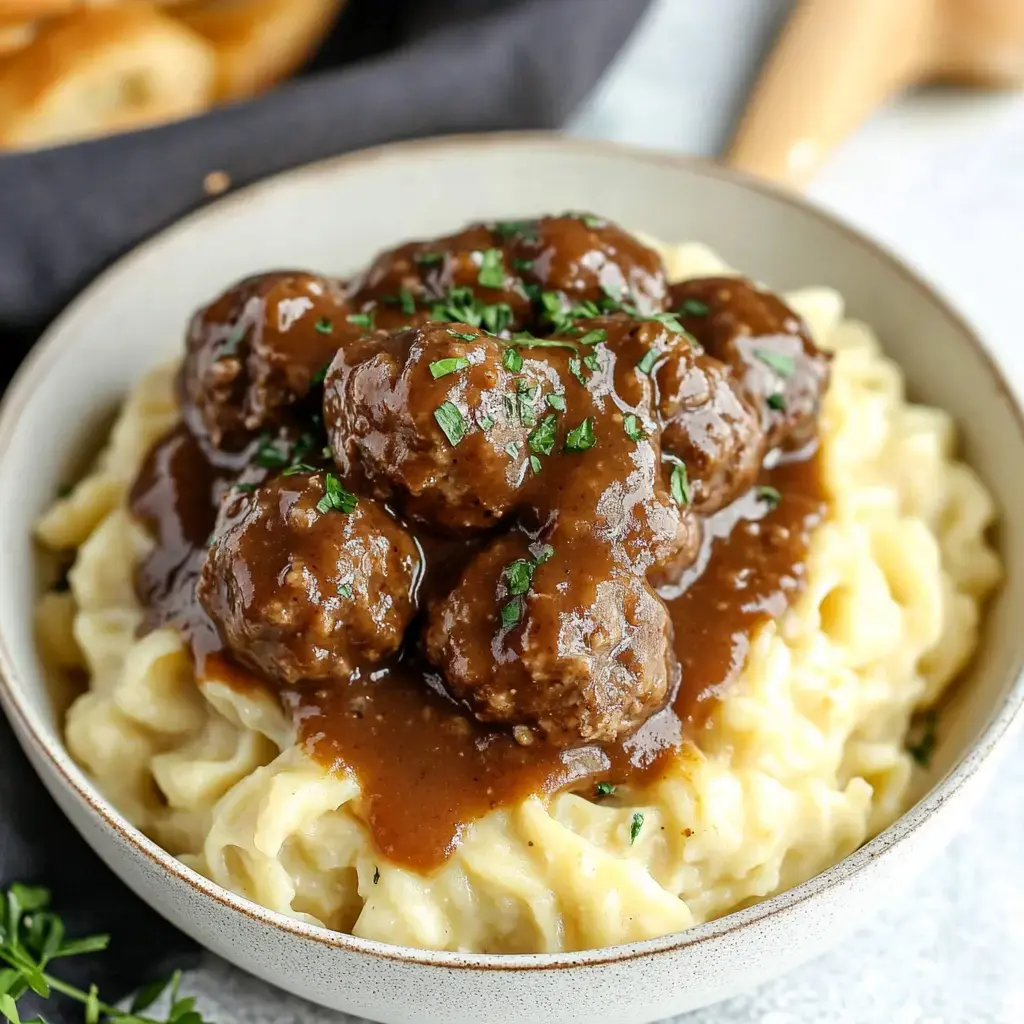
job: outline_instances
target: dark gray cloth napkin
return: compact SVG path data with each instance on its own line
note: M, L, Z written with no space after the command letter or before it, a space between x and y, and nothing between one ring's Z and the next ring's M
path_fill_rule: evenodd
M339 24L305 76L260 99L175 125L73 146L0 158L0 391L43 326L98 271L143 238L206 201L201 183L209 171L224 170L236 188L291 166L389 140L452 132L560 126L583 100L636 25L649 0L351 0ZM59 813L20 752L8 726L0 714L0 888L18 880L50 886L71 935L97 931L113 933L111 952L84 957L60 967L79 983L96 982L109 1000L196 955L190 943L129 893L86 847ZM83 1020L79 1007L47 1006L44 1017L52 1024Z

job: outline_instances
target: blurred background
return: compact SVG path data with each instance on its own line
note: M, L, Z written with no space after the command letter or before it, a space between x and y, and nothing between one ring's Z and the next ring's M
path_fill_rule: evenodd
M167 0L163 3L68 0L0 0L0 388L49 319L97 272L139 241L197 206L286 167L391 140L462 131L556 128L578 135L720 158L808 195L887 244L942 288L976 325L1016 386L1024 383L1024 346L1020 345L1018 225L1024 223L1024 101L1024 0L402 0ZM1019 866L1024 840L1024 746L1017 739L992 790L940 863L879 920L831 955L744 998L686 1017L685 1024L1012 1024L1024 1021L1024 889ZM150 920L88 854L65 855L80 843L50 806L0 721L0 877L39 871L39 853L60 833L62 858L77 865L68 890L89 896L88 919L102 896L126 920ZM292 1000L207 955L185 984L220 1024L339 1024L346 1019ZM167 954L179 955L177 942L154 930Z

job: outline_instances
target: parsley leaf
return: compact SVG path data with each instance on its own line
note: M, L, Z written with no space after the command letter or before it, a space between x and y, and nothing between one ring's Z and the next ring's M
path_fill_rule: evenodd
M773 393L767 397L766 401L768 406L775 411L785 411L787 407L785 396L781 393Z
M569 361L569 370L583 386L587 386L587 378L584 374L582 368L582 361L577 357L572 357Z
M433 251L426 251L415 254L414 261L421 266L430 266L442 262L444 258L444 253Z
M613 795L616 789L615 785L609 782L601 781L596 784L597 795L603 797Z
M522 599L517 597L503 605L500 614L502 628L508 628L519 622L522 614Z
M607 329L595 329L586 333L577 339L577 343L582 346L588 346L600 343L606 341L607 333Z
M784 378L790 377L795 373L796 365L794 356L764 348L755 348L754 356Z
M660 355L653 349L649 349L636 365L638 371L643 374L650 375Z
M516 596L524 594L528 591L533 576L534 566L532 562L526 559L517 559L505 567L506 583L509 594Z
M458 371L467 367L470 365L469 360L463 357L450 357L431 362L428 367L432 377L436 379Z
M332 473L325 473L324 487L325 493L316 506L318 511L324 514L334 510L347 514L351 514L357 506L358 500L357 496L345 489L341 484L339 478Z
M398 294L399 305L402 311L408 315L414 315L416 311L416 306L415 299L412 293L408 288L401 287Z
M478 283L484 287L495 288L502 288L505 280L505 274L502 249L492 248L482 252L482 260L478 276Z
M674 464L670 479L670 489L673 499L680 505L688 505L691 501L691 494L687 471L685 466L681 461Z
M503 365L506 369L514 373L518 372L522 369L523 363L523 359L520 353L513 347L506 347L503 353L502 359Z
M504 240L516 235L526 238L536 237L536 222L531 220L513 220L511 221L499 221L494 225L494 229Z
M644 815L640 812L635 812L632 817L629 830L630 840L631 847L639 835L644 823Z
M542 466L541 462L538 456L532 454L529 459L530 465L534 474L539 474L541 470Z
M708 315L710 308L706 302L692 298L688 298L683 301L677 312L687 316L702 317Z
M772 510L776 508L781 501L781 493L775 487L769 486L761 486L757 488L757 498L762 501Z
M595 353L591 353L585 356L584 356L582 361L584 365L592 371L596 371L600 369L600 362L597 355Z
M556 393L552 393L546 396L546 402L551 408L559 412L565 412L566 406L564 394Z
M435 410L434 417L436 421L453 447L457 446L466 435L468 428L460 410L451 401L446 401Z
M653 313L649 319L660 323L676 334L685 334L687 333L678 320L676 314L669 312Z
M568 452L581 452L592 448L597 441L593 430L593 421L589 418L585 418L580 425L569 432L564 442L564 450Z
M459 332L449 328L445 331L451 336L467 342L478 340L478 336L467 332Z
M325 334L329 334L333 333L333 323L328 317L322 317L315 322L315 329L318 333Z
M623 424L625 432L629 438L635 442L638 442L646 437L646 433L640 423L638 417L634 414L627 414L624 418Z
M374 325L373 313L355 313L347 315L347 321L354 325L363 327L367 329L372 329Z
M540 421L527 438L530 449L537 454L549 455L552 453L556 438L557 419L554 413L548 413Z

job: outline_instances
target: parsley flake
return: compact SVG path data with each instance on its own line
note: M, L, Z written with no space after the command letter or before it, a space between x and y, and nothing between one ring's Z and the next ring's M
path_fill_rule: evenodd
M582 364L594 372L600 369L600 362L597 355L593 353L591 353L583 357Z
M593 430L593 421L589 418L585 418L579 426L570 431L565 440L564 450L568 452L581 452L592 448L597 441Z
M550 455L553 450L556 438L557 419L554 413L547 413L528 436L527 440L531 450L537 454Z
M522 599L517 597L503 605L500 614L502 628L509 628L519 622L522 612Z
M315 329L318 333L325 334L329 334L333 333L333 323L328 317L322 317L315 322Z
M432 377L436 379L458 371L470 366L469 360L463 357L451 357L431 362L428 367ZM463 335L460 337L469 338L475 337Z
M599 797L611 796L615 793L616 787L613 783L602 781L596 784L596 790Z
M459 332L449 328L445 331L451 336L467 342L477 340L479 336L465 332Z
M237 482L232 486L239 491L245 493L251 493L257 490L257 484L249 482Z
M582 361L577 357L572 357L569 361L569 370L583 386L587 386L587 378L584 374L582 368Z
M467 425L460 410L451 401L446 401L434 411L434 418L452 446L457 446L465 436L467 432Z
M676 334L685 334L687 333L678 320L676 314L669 312L654 313L649 319L660 323Z
M631 847L639 835L644 823L644 815L640 812L635 812L632 817L629 830L630 840Z
M477 416L477 420L478 424L482 430L487 431L493 428L495 422L493 418L486 414Z
M535 262L531 259L516 258L511 262L514 269L520 272L525 273L532 271Z
M502 288L505 280L505 274L502 249L492 248L482 252L482 260L478 276L478 282L481 286L492 288Z
M506 584L509 595L518 596L526 593L529 589L534 570L534 564L526 559L517 559L505 567Z
M283 471L282 475L286 477L300 474L317 472L316 468L306 463L299 462L289 466Z
M677 312L687 316L702 317L708 315L710 308L707 303L697 299L689 298L683 301Z
M691 501L690 485L686 468L682 462L676 462L673 468L670 479L670 489L673 499L680 505L688 505Z
M504 239L517 235L525 237L536 237L536 222L529 220L514 220L510 221L499 221L494 226L494 230Z
M519 445L515 442L510 442L505 445L503 450L513 459L517 459L519 456Z
M502 361L504 367L508 370L514 373L518 372L522 369L523 363L523 359L520 353L513 347L506 347L503 354Z
M636 365L637 370L643 374L650 375L659 357L658 353L654 350L650 348Z
M256 461L259 466L266 469L279 469L288 465L291 460L288 453L282 452L268 434L260 436L256 457Z
M781 392L769 395L766 400L768 407L776 411L785 411L787 407L785 396Z
M564 412L566 407L564 394L553 393L546 396L546 402L551 408L559 412Z
M781 493L775 487L769 486L761 486L757 488L757 495L758 499L765 503L771 511L775 509L781 501Z
M373 315L365 313L356 313L347 315L347 321L354 325L363 327L369 329L373 329Z
M531 455L529 460L531 468L534 474L539 474L541 470L542 466L541 462L538 456L535 455Z
M790 355L763 348L756 348L753 353L759 360L784 378L792 377L796 368L795 358Z
M325 494L316 505L318 511L325 514L333 510L337 510L346 514L351 514L357 506L358 500L357 496L346 490L341 484L339 478L332 473L326 473L324 483Z
M607 333L606 329L595 329L586 333L577 339L577 343L582 346L591 346L606 341Z
M350 583L345 583L338 585L338 593L342 596L349 599L353 598L353 589Z
M402 311L408 315L414 315L416 311L416 306L415 299L412 293L409 289L403 287L399 289L398 297L399 305Z
M645 438L646 434L643 428L640 424L638 417L634 414L627 414L624 418L623 424L626 435L635 442L639 442Z
M427 266L436 264L443 261L444 257L444 253L433 251L426 251L416 254L414 257L415 262L422 266Z

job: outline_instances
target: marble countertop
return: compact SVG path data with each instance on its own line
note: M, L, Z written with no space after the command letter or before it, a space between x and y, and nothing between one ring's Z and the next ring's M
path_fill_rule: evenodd
M745 996L678 1019L674 1024L1020 1024L1024 1017L1024 737L1018 733L989 792L940 860L874 922L831 954ZM884 242L944 290L977 327L1014 382L1024 393L1024 345L1020 344L1021 232L1024 218L1024 96L935 90L904 98L874 118L837 153L809 191L811 197ZM711 155L721 150L763 53L788 11L788 0L656 0L635 36L570 129L576 134ZM357 1024L354 1018L321 1010L281 993L210 956L186 984L219 1024Z

